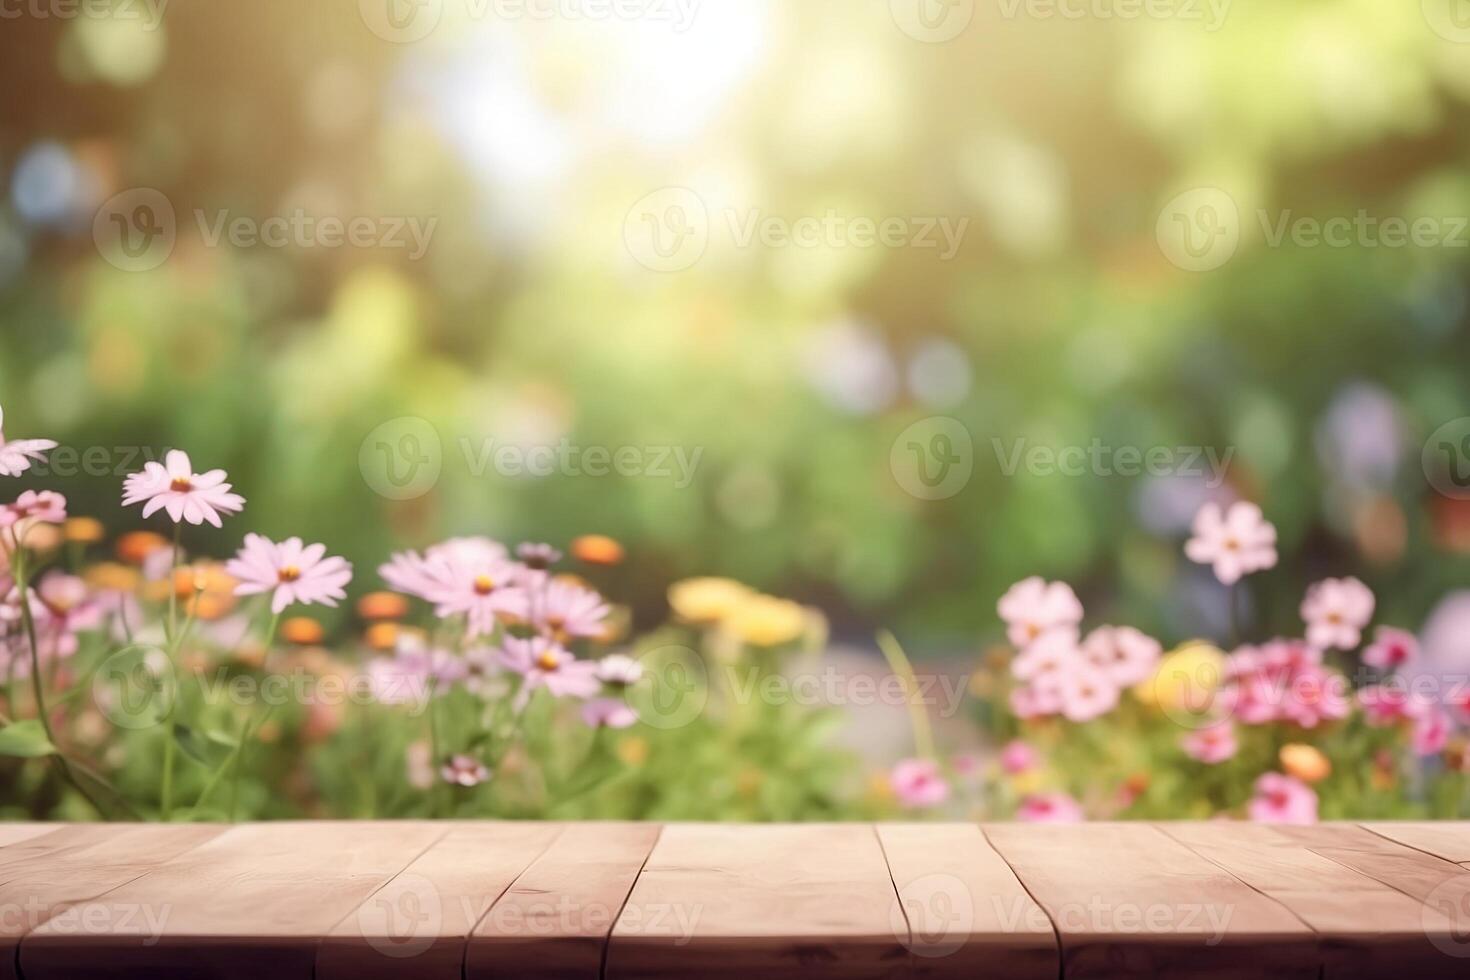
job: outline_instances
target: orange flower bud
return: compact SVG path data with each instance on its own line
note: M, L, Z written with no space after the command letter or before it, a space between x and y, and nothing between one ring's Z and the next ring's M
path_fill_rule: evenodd
M588 564L610 566L621 564L625 557L625 548L613 538L603 535L585 535L573 540L570 551L576 559Z

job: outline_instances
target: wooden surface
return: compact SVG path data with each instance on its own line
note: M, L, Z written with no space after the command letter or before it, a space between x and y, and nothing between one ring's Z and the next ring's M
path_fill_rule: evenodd
M701 825L415 822L246 825L0 825L0 979L63 980L114 977L312 980L403 978L843 978L1384 977L1470 977L1470 824L1386 823L1286 827L1229 823L1038 825Z

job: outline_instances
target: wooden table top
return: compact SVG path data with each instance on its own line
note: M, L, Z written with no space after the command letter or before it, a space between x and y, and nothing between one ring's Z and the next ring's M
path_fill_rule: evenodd
M1298 829L1233 823L1034 825L910 824L742 825L451 822L316 823L234 825L0 825L0 964L0 979L55 980L100 977L299 978L773 978L1342 977L1470 977L1470 823L1331 824Z

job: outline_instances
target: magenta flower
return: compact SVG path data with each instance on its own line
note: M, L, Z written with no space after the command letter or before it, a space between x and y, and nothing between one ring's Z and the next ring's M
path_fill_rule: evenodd
M633 726L638 720L637 713L622 700L603 698L588 701L583 706L581 713L583 721L590 727L596 728L603 727L615 729L623 729Z
M1357 691L1356 697L1364 712L1365 721L1372 727L1387 727L1413 720L1420 713L1422 705L1406 689L1396 684L1367 685Z
M1227 694L1235 719L1253 725L1275 722L1289 722L1311 729L1321 722L1346 718L1352 709L1346 678L1323 667L1321 651L1298 640L1277 640L1258 648L1243 647L1230 657L1227 670L1233 682Z
M59 494L51 491L26 491L13 503L0 507L0 528L13 527L23 522L60 524L66 520L66 498Z
M490 771L479 759L468 755L453 755L442 767L440 773L445 782L467 788L478 786L490 778Z
M1432 756L1442 751L1447 744L1451 726L1450 718L1439 704L1428 704L1416 711L1411 732L1411 742L1414 753L1419 756Z
M1048 583L1039 577L1031 577L1015 585L997 602L1000 618L1007 624L1009 641L1018 649L1023 650L1050 631L1075 632L1083 616L1083 608L1074 591L1065 582Z
M555 697L591 698L600 692L601 684L597 676L597 663L581 660L545 638L537 636L528 639L508 638L504 641L500 658L503 666L524 677L523 695L527 695L539 687L544 687Z
M294 603L327 605L333 607L346 598L345 587L352 579L352 566L341 557L325 557L325 544L304 545L299 536L277 543L253 533L246 535L243 547L226 565L227 572L240 581L234 594L242 596L273 592L271 607L273 613L278 614Z
M1157 668L1162 652L1161 644L1134 628L1105 626L1097 629L1088 635L1081 648L1083 658L1108 676L1118 687L1130 687L1151 677Z
M1415 635L1407 631L1386 626L1380 626L1377 630L1374 643L1363 651L1362 658L1365 664L1387 671L1392 671L1404 666L1417 658L1419 653L1419 642Z
M926 759L907 759L898 763L891 772L889 781L891 787L902 806L913 809L931 808L943 804L950 796L950 786L940 773L937 762Z
M596 637L602 635L609 607L598 593L571 582L552 579L534 596L532 617L533 625L558 643L565 644L574 638Z
M19 476L29 469L33 461L44 462L45 453L57 447L57 443L51 440L38 439L6 441L3 434L4 412L0 407L0 476L11 477Z
M222 527L220 513L237 513L243 509L244 499L231 491L225 471L217 469L201 474L194 474L189 456L181 450L170 450L163 464L153 461L147 462L143 471L127 476L124 483L123 506L144 503L143 516L147 518L162 508L175 523L186 522L195 526L206 522L217 528Z
M1255 784L1255 795L1248 805L1248 815L1252 821L1261 823L1314 824L1318 819L1318 797L1312 789L1300 780L1278 773L1267 773L1258 778Z
M1221 763L1235 756L1238 750L1238 745L1233 724L1228 721L1206 727L1186 735L1181 740L1181 746L1186 754L1198 761L1212 765Z
M1031 823L1075 823L1085 821L1085 816L1082 807L1075 799L1066 793L1055 792L1051 793L1029 795L1022 800L1016 814L1018 820Z
M1245 576L1274 567L1278 561L1276 528L1264 518L1258 505L1246 502L1236 502L1226 513L1215 501L1204 505L1196 516L1193 526L1193 536L1186 544L1185 551L1190 560L1199 564L1212 565L1215 575L1222 584L1233 585Z
M1301 614L1307 625L1307 640L1314 646L1323 650L1337 649L1350 650L1360 645L1363 630L1372 618L1376 603L1372 591L1356 578L1326 580L1310 587L1301 607Z
M1014 740L1005 745L1000 754L1000 764L1003 771L1011 775L1018 775L1029 771L1036 767L1038 760L1038 754L1034 748L1024 741Z

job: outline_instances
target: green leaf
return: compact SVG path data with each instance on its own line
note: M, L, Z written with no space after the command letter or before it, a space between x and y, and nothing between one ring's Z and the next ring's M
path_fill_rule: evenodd
M173 725L173 736L180 749L190 758L204 766L211 769L217 768L227 759L237 743L232 737L216 731L200 731L178 723Z
M0 730L0 755L24 758L37 758L55 754L57 750L47 737L40 721L36 719L29 719L16 722Z

